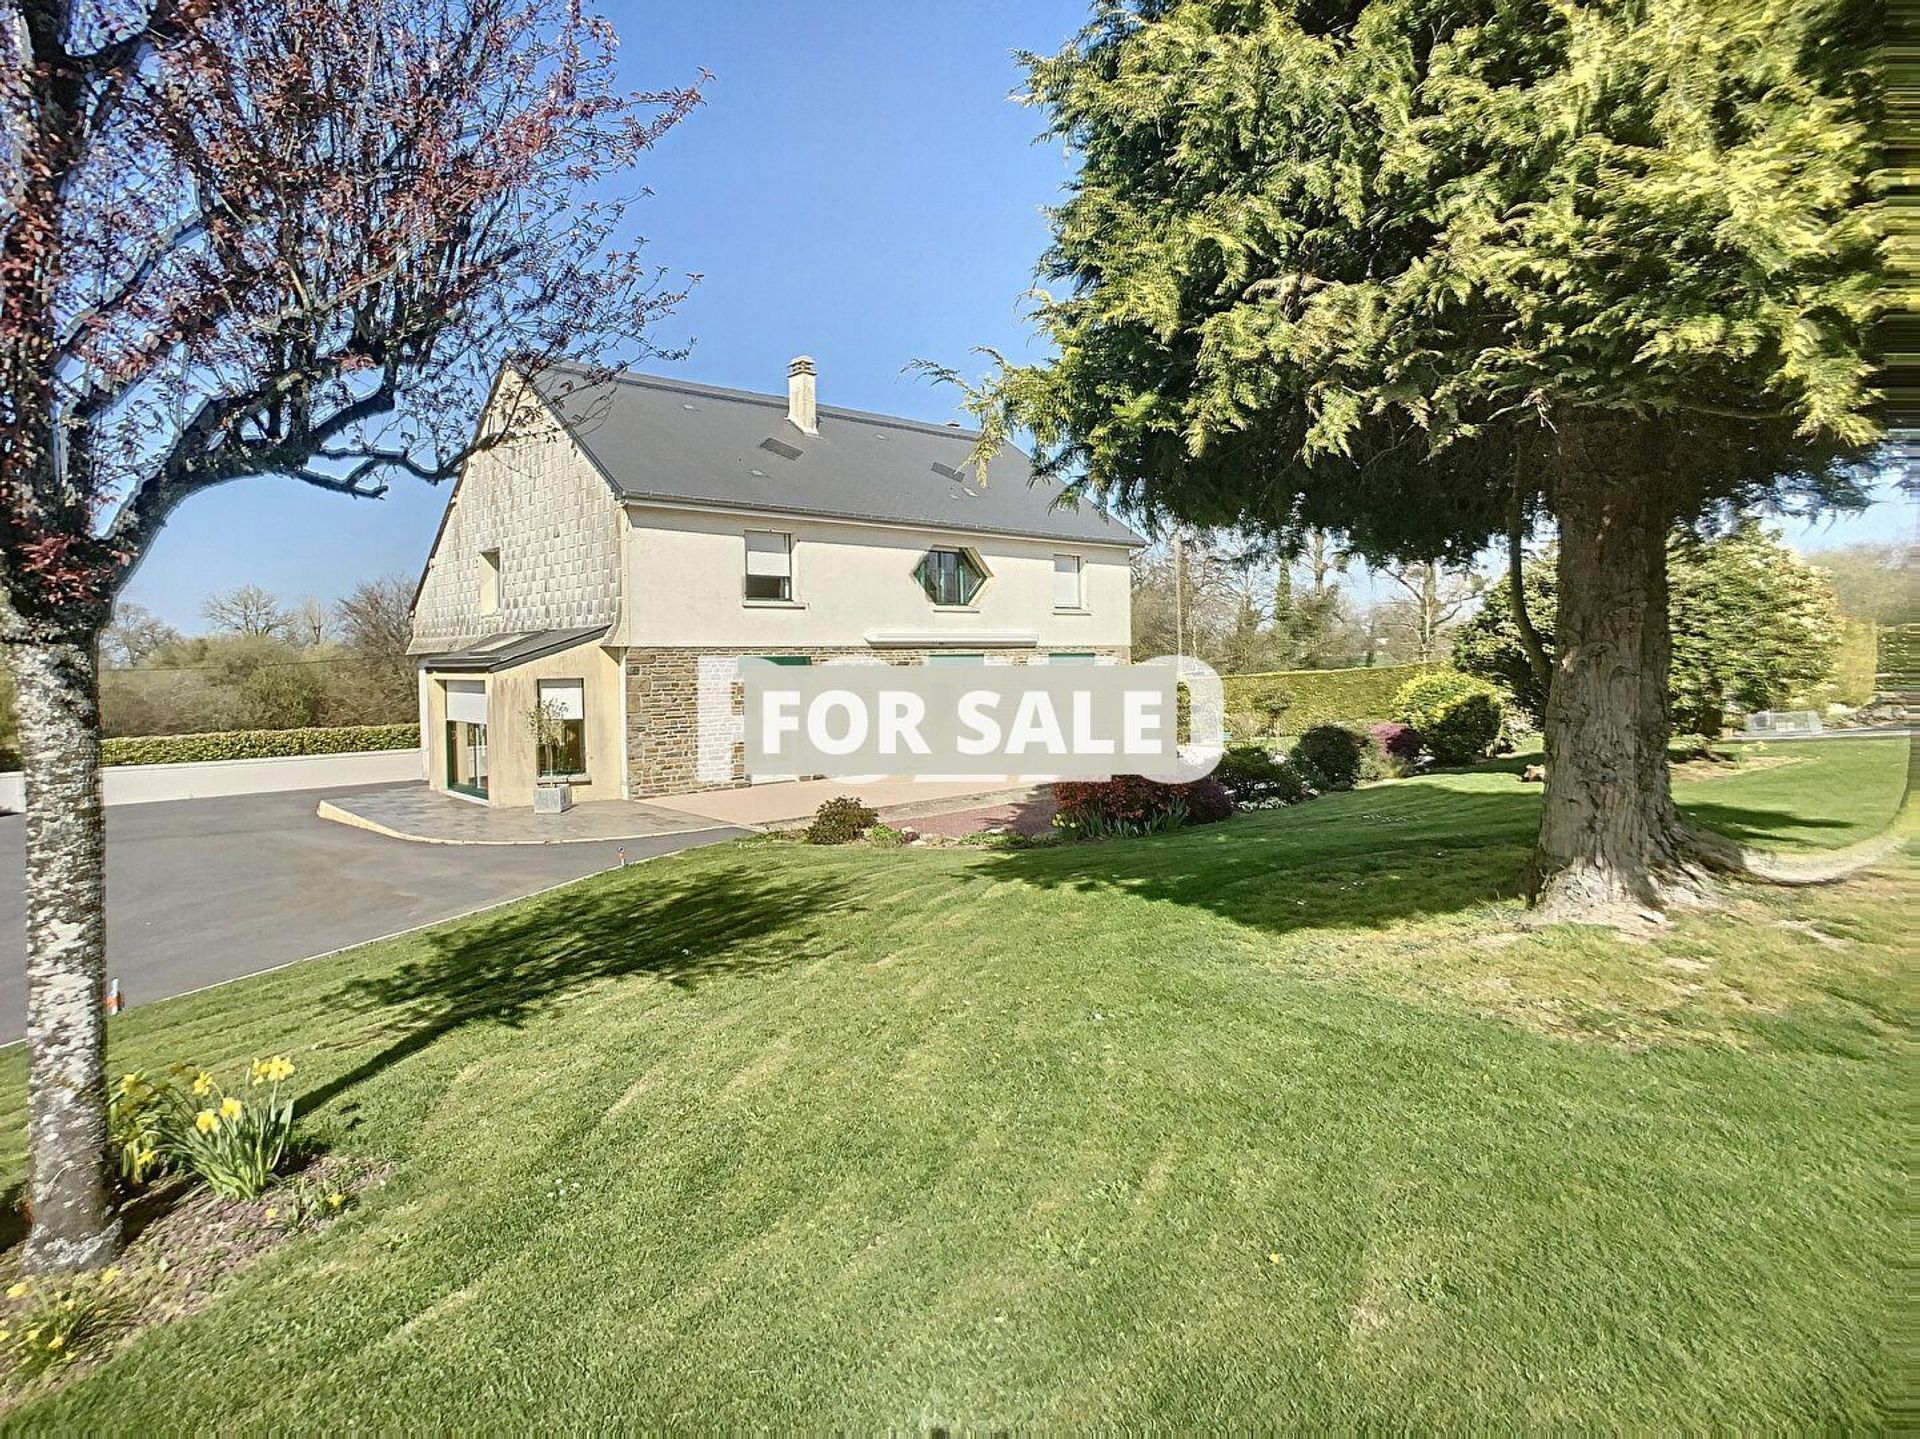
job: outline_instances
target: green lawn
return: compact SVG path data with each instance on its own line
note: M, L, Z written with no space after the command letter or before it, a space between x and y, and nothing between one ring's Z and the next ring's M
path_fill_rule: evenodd
M1510 888L1537 814L1538 788L1493 771L1397 783L1170 837L1029 853L833 851L755 840L634 867L493 914L129 1014L114 1023L115 1066L292 1051L319 1131L338 1150L397 1159L397 1176L359 1211L264 1260L199 1317L147 1335L115 1362L11 1417L16 1426L168 1429L603 1426L912 1428L1090 1424L1811 1427L1883 1422L1900 1386L1905 980L1915 867L1904 857L1841 889L1750 892L1645 944L1584 931L1520 935ZM1905 783L1904 743L1832 742L1771 748L1795 762L1682 785L1686 807L1754 837L1804 847L1849 843L1886 823ZM6 1170L19 1175L22 1063L4 1055Z

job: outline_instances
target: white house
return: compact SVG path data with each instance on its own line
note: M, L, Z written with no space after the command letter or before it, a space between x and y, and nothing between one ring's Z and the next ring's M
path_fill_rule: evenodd
M647 796L705 787L696 773L696 660L703 655L754 655L802 665L841 655L875 655L894 663L1124 662L1130 642L1129 552L1143 541L1128 527L1033 476L1026 456L1008 447L980 478L967 464L976 435L964 429L816 405L814 362L792 360L785 397L746 393L631 373L605 381L567 370L501 378L483 426L511 402L539 418L471 459L452 493L414 602L412 652L420 659L420 717L431 784L493 804L529 806L541 768L571 778L576 800ZM564 717L562 742L536 747L530 715L542 700Z

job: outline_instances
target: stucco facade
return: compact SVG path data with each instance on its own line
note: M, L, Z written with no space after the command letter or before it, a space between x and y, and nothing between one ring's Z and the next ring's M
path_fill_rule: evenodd
M624 589L628 599L619 642L637 646L753 647L773 643L807 648L871 644L874 636L927 633L965 644L972 635L1017 635L1037 647L1073 648L1123 647L1130 642L1129 553L1127 548L947 530L857 524L773 513L701 511L632 506L628 510ZM792 601L749 602L741 590L747 531L773 531L791 536ZM977 556L989 576L971 605L943 606L931 603L914 573L922 558L933 548L964 549ZM1054 563L1059 554L1081 560L1082 604L1066 609L1054 605Z

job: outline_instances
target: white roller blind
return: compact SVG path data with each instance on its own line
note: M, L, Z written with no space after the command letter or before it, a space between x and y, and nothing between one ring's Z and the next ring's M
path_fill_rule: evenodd
M753 576L789 578L791 571L790 537L783 533L748 531L746 535L747 553L747 574Z
M487 707L485 686L483 681L448 681L446 686L447 692L447 719L479 724L487 723Z
M1082 600L1081 579L1081 561L1079 557L1070 555L1054 555L1054 607L1061 609L1076 609L1081 607Z
M562 720L584 720L583 681L575 680L559 681L541 681L538 685L539 700L544 704L551 704L556 709L558 718Z

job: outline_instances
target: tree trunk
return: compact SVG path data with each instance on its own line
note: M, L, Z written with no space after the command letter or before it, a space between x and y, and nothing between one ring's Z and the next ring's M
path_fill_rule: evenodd
M104 830L99 776L100 728L96 647L90 638L9 646L16 687L26 797L27 1006L32 1227L27 1240L25 1267L43 1273L88 1269L105 1262L119 1248L118 1222L110 1212L105 1072Z
M1666 541L1672 518L1663 500L1656 438L1627 420L1565 424L1557 440L1557 508L1559 516L1557 663L1546 710L1545 741L1551 764L1530 886L1540 920L1619 923L1656 915L1667 905L1698 894L1697 877L1671 795L1667 753L1669 645Z

